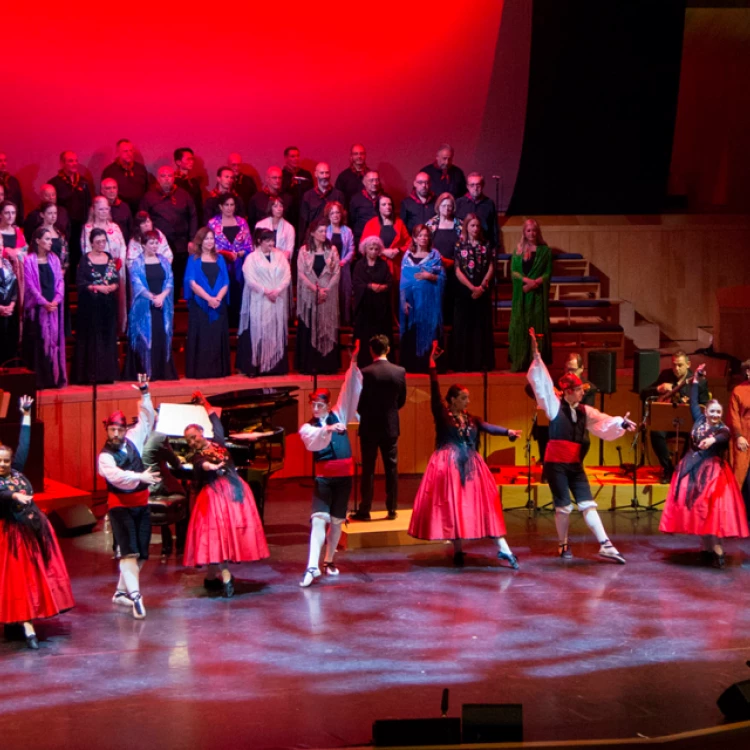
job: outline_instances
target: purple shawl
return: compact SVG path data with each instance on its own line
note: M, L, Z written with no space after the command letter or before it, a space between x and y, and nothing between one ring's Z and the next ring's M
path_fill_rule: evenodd
M53 301L58 303L58 307L52 312L48 312L45 307L47 301L42 294L36 253L29 253L24 260L24 318L30 321L38 321L43 343L44 353L51 364L55 381L67 385L65 350L64 313L63 299L64 295L64 279L59 258L55 254L50 252L47 259L55 280L55 295Z

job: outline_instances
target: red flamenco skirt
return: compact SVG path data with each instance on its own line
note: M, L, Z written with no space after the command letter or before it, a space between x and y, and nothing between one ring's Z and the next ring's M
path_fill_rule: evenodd
M262 526L251 490L244 481L233 483L226 476L218 478L202 488L196 499L188 529L183 564L190 567L209 564L250 562L268 557L269 552ZM237 502L233 499L237 487L241 487L243 494L242 502Z
M11 520L0 521L0 622L6 624L23 622L52 617L72 608L74 603L68 572L54 532L43 514L40 521L48 527L45 531L47 558L43 555L39 540L30 528Z
M415 499L412 517L408 532L410 536L425 540L477 539L489 537L496 538L505 536L506 530L497 485L487 465L475 451L470 451L465 466L465 482L463 486L457 462L458 451L449 447L438 449L431 457Z
M680 478L679 469L674 473L659 527L661 532L697 535L712 535L719 538L750 537L744 502L732 470L727 462L717 457L712 457L704 461L697 471L694 482L688 473Z

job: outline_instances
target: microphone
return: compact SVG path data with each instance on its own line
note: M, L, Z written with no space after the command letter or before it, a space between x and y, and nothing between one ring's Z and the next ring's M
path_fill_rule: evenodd
M499 180L503 178L501 177L503 176L494 174L490 176L494 179Z

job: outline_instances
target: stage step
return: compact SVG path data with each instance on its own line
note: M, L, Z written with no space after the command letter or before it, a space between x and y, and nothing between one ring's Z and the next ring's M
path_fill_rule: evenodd
M430 544L440 544L444 543L420 540L410 537L407 532L412 516L412 509L398 510L398 515L395 520L387 521L387 511L371 512L372 521L351 521L343 526L341 545L347 549L357 549Z

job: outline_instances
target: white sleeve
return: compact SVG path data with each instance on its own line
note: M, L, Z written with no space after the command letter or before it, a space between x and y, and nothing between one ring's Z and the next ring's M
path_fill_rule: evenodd
M316 427L306 422L299 430L299 434L306 449L312 452L319 451L327 447L331 443L332 435L324 426L320 427Z
M603 413L592 407L584 405L586 416L586 427L594 436L606 440L614 440L619 438L625 434L626 430L622 428L623 417L613 416Z
M554 384L544 363L540 358L535 358L532 362L527 374L527 378L533 390L538 406L544 410L550 420L555 419L559 412L560 408L560 400L555 392Z
M362 388L362 373L353 361L346 374L344 382L338 398L336 406L333 410L341 423L346 424L350 421L359 421L359 417L356 411Z
M98 473L108 482L119 489L126 491L131 490L135 490L142 481L142 473L118 468L112 455L106 452L99 454L98 461Z
M155 414L151 398L151 394L148 391L142 395L139 407L139 421L126 433L126 437L134 444L140 455L147 439L153 430L155 419Z

